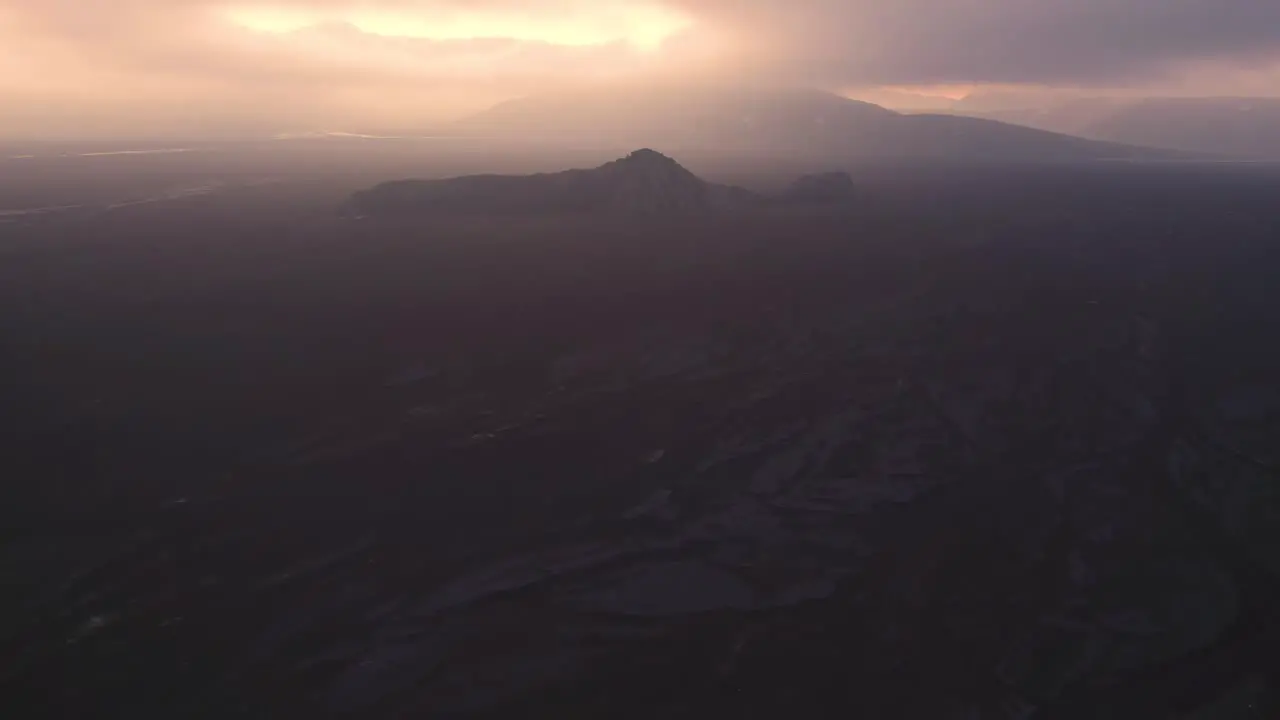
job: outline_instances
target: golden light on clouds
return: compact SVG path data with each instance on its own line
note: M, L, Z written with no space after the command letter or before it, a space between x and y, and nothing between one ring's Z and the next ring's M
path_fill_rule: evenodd
M899 92L931 97L937 97L955 101L962 100L974 91L977 86L973 84L949 84L945 85L926 85L890 86L883 89Z
M530 10L467 10L442 7L400 11L354 7L348 10L319 11L263 4L229 6L223 10L224 17L240 27L260 33L284 34L332 23L345 23L371 35L417 38L443 41L498 38L566 46L588 46L624 42L641 49L655 50L664 41L689 27L691 20L675 11L660 5L621 0L592 0L554 9Z
M0 135L190 133L419 127L464 116L510 98L591 84L742 81L816 86L898 108L934 110L976 89L1076 88L1185 95L1197 93L1276 96L1280 87L1280 44L1274 31L1280 12L1277 0L1209 0L1169 4L1167 0L1141 0L1144 31L1138 38L1107 3L1066 0L982 0L978 2L843 0L0 0Z

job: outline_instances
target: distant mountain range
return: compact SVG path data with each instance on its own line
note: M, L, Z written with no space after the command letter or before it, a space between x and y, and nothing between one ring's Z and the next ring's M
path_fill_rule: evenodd
M1231 97L1161 98L1079 97L1070 98L976 95L953 104L949 113L1001 121L1103 141L1138 144L1217 156L1262 160L1280 160L1280 98L1235 98Z
M653 216L691 215L786 203L827 204L844 202L853 196L853 182L846 173L834 172L803 176L778 197L765 197L737 187L715 184L701 179L669 157L651 149L641 149L598 167L528 175L476 175L434 180L401 180L383 183L371 189L354 194L345 209L348 214L365 215L478 214L492 215L590 213Z
M1109 159L1154 159L1171 157L1171 153L1118 143L1099 142L992 120L941 114L902 114L873 104L806 89L692 86L652 88L602 88L533 96L506 102L455 124L449 130L458 134L535 140L664 147L673 151L719 152L750 157L847 161L873 159L899 160L1028 161L1083 161Z

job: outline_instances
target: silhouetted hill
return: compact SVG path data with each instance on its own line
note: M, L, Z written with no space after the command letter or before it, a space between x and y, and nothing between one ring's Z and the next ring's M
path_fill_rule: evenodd
M1003 107L995 107L979 98L957 102L953 113L1000 120L1104 141L1135 143L1184 151L1250 159L1280 160L1280 98L1210 98L1076 98L1058 101L1030 98L1023 105L1009 99Z
M1162 157L1167 153L1130 146L1099 142L987 120L940 115L903 115L872 104L813 90L699 86L674 88L609 88L539 95L506 102L459 123L454 130L474 135L630 145L659 145L676 150L693 150L765 157L844 159L930 159L990 161L1054 161Z
M640 149L622 158L594 168L528 175L477 175L435 180L404 180L388 182L355 194L350 202L351 210L364 214L452 213L526 214L593 212L650 215L702 213L752 203L756 198L750 191L705 182L670 158L651 149Z

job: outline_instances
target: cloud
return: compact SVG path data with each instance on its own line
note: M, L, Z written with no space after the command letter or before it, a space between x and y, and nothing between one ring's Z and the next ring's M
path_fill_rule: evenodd
M112 3L82 3L77 0L0 0L0 102L13 110L0 114L0 133L80 125L117 132L147 132L166 124L191 128L260 126L292 129L369 123L419 125L563 82L661 73L672 57L632 38L638 27L618 19L669 20L637 5L601 0L589 6L577 0L562 0L537 6L545 36L511 37L510 20L493 21L499 11L530 13L530 5L504 0L385 0L355 4L333 0L273 0L267 5L227 4L218 0L116 0ZM235 9L264 17L300 19L294 26L254 29L236 21ZM414 18L429 31L452 22L442 39L411 32ZM359 27L361 21L371 22L384 33Z
M715 76L750 77L838 88L862 85L1018 84L1129 87L1176 86L1213 93L1236 87L1279 94L1280 3L1273 0L701 0L111 0L0 0L0 107L0 133L56 124L139 127L140 117L159 124L314 126L368 122L422 123L458 114L504 98L581 80Z
M757 70L786 77L810 78L821 83L932 84L955 83L1119 84L1148 82L1182 72L1186 67L1208 62L1250 64L1265 58L1280 58L1280 4L1274 0L893 0L676 0L682 9L710 24L731 28L752 48Z
M40 38L87 62L149 73L242 74L247 68L261 78L313 74L340 79L344 72L464 77L470 72L496 76L588 74L603 67L622 72L644 54L621 38L604 35L593 41L561 42L554 36L555 22L547 29L548 37L514 37L498 28L488 35L483 24L474 27L472 33L456 37L418 36L397 29L398 12L428 29L462 13L495 12L508 4L507 0L439 0L416 4L403 0L389 0L357 6L335 0L275 0L269 5L227 5L215 0L118 0L109 4L82 5L79 0L29 0L33 4L18 16L25 24L26 37ZM278 31L238 24L236 18L256 18ZM371 18L383 24L385 34L360 25ZM292 26L280 26L282 17L296 20Z

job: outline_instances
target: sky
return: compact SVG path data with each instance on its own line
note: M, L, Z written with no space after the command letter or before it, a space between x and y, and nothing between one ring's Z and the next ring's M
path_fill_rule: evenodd
M1280 2L1269 0L627 0L0 0L0 136L218 134L424 126L467 114L504 99L585 82L723 80L792 83L857 94L858 89L954 97L991 88L1192 95L1280 95Z

